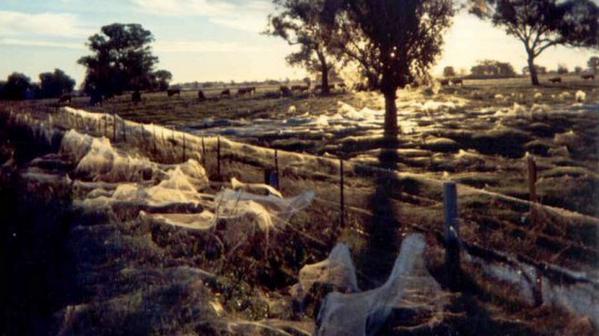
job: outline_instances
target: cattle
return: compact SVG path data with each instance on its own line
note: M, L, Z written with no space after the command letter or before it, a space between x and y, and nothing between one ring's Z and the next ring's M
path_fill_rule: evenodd
M280 91L283 96L287 97L292 95L292 93L291 89L287 86L280 86Z
M340 83L339 82L338 87L342 89L346 89L347 87L345 83Z
M246 87L242 88L239 88L237 94L240 96L242 96L246 94L251 94L249 95L255 94L256 90L256 88L254 87Z
M198 100L201 102L206 101L206 97L203 91L202 90L198 90Z
M562 82L562 78L560 77L554 77L547 79L550 81L548 82L555 83L560 83Z
M226 96L230 97L231 95L231 90L229 89L224 89L220 94L220 96Z
M450 81L452 85L458 85L463 86L464 84L463 79L459 78L453 78L455 79L451 79Z
M322 93L322 85L318 85L313 89L316 91L321 91ZM328 86L329 91L331 91L335 89L335 85L333 84L332 84Z
M70 104L72 100L72 96L69 94L64 94L60 96L58 100L58 104Z
M139 90L135 90L132 94L132 95L131 99L134 104L140 103L142 100L142 96L140 91Z
M167 92L168 97L171 97L176 95L180 97L181 93L181 89L168 89Z
M439 81L442 87L443 86L449 86L450 84L450 79L443 79Z
M291 87L291 90L294 91L304 92L309 90L309 86L305 85L295 85Z
M98 93L92 93L90 96L90 100L89 105L92 106L98 105L102 105L104 98L102 94Z
M583 80L595 80L595 75L593 74L585 74L581 75L581 77Z

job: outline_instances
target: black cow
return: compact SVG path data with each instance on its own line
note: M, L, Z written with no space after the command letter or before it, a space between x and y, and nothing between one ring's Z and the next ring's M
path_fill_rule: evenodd
M251 94L249 95L255 94L256 88L254 87L242 87L244 88L239 88L237 94L241 96L245 95L246 94Z
M142 100L142 96L140 91L139 90L135 90L132 94L132 95L131 99L134 104L140 103Z
M580 77L584 80L595 80L595 75L593 74L584 74Z
M463 79L459 78L454 78L449 81L453 84L451 85L458 85L463 86L464 84Z
M553 78L549 78L549 82L554 83L560 83L562 82L562 78L560 77L551 77Z
M449 86L450 82L450 79L444 79L440 80L440 82L441 86Z
M282 95L282 96L287 97L292 96L292 92L290 88L287 86L280 86L280 91Z
M90 100L89 105L92 106L98 105L102 105L104 98L102 94L98 93L92 93L90 96Z
M231 91L230 89L226 89L222 91L220 95L222 96L226 96L230 97L231 95Z
M64 94L60 96L58 100L58 104L70 104L72 100L72 96L69 94Z
M198 90L198 99L201 103L202 102L206 101L206 97L203 91L202 90Z
M168 97L172 97L172 96L176 95L180 97L181 93L181 89L168 89L167 92Z

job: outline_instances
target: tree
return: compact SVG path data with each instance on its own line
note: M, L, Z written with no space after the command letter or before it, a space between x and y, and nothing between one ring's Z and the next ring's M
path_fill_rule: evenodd
M158 58L152 55L150 44L154 39L150 31L146 30L139 24L123 24L115 23L101 28L101 33L90 37L87 44L93 55L83 57L77 62L87 67L87 72L83 87L84 91L89 94L109 96L120 94L126 90L139 90L152 88L152 73L154 65L158 62Z
M153 86L158 90L160 91L164 91L168 89L169 88L169 84L172 79L172 73L166 70L159 70L153 73L154 82L155 82Z
M295 46L299 46L299 50L288 55L286 59L289 64L295 66L302 66L312 73L320 74L321 80L321 88L323 94L329 94L329 73L334 66L327 50L327 44L330 37L322 24L320 17L322 10L323 0L272 0L278 12L276 15L269 15L269 27L265 33L268 35L281 37L290 45Z
M495 25L506 29L507 34L517 37L524 45L528 58L528 63L532 85L539 85L538 75L535 70L534 61L547 48L558 45L565 45L579 47L595 47L599 46L598 27L599 8L590 0L568 0L564 1L556 0L471 0L471 12L480 18L491 21Z
M25 75L21 73L15 72L8 76L7 80L3 88L3 94L2 98L8 100L23 100L27 98L31 98L33 95L33 89L30 78Z
M360 32L377 61L378 65L372 69L380 80L379 90L383 93L385 100L385 109L384 134L387 139L396 140L398 133L397 111L396 102L397 89L413 82L416 78L428 76L428 70L441 50L444 32L450 24L454 11L452 0L329 0L325 7L337 16L346 17L347 21L355 24L356 29ZM329 22L333 21L328 17Z
M456 76L456 73L453 67L451 66L446 66L443 71L443 76L446 77L452 77Z
M484 60L478 62L478 65L472 67L471 70L472 77L477 78L501 78L512 77L516 75L514 70L511 64L494 60Z
M574 73L577 74L581 74L583 72L583 68L580 66L576 66L574 70Z
M594 56L590 58L587 64L589 69L595 74L596 74L599 68L599 56Z
M558 64L557 73L560 74L568 74L569 71L566 65L564 64Z
M55 98L59 97L63 94L72 92L75 85L75 81L61 70L59 69L55 69L54 72L48 72L39 74L40 83L40 87L39 98Z

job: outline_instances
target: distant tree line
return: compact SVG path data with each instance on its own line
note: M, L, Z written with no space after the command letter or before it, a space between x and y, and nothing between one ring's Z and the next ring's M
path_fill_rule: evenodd
M47 72L39 74L39 83L32 82L30 78L23 74L15 72L8 76L6 81L0 81L0 99L5 100L45 99L50 98L57 98L63 95L73 92L75 85L75 81L60 69L56 69L52 72Z

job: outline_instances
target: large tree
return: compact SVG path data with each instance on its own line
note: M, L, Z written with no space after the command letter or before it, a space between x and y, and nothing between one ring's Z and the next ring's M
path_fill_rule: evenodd
M272 36L277 36L282 38L293 46L298 46L299 50L290 54L286 59L289 64L303 66L308 72L319 74L321 79L322 94L329 94L329 73L334 67L332 60L327 48L330 37L322 24L320 15L322 11L324 0L273 0L277 13L269 16L269 25L265 33Z
M385 118L384 125L386 138L396 140L399 131L397 119L396 95L397 89L413 82L416 78L426 76L430 67L440 53L443 41L443 33L449 27L454 11L452 0L328 0L327 9L336 16L345 15L349 21L354 23L361 33L376 59L378 65L372 69L380 79L379 84L379 90L383 93L385 100Z
M59 69L55 69L54 72L48 72L39 74L40 83L40 87L39 94L40 98L54 98L59 97L63 94L72 92L75 85L75 81L61 70Z
M79 63L87 67L87 72L83 87L84 91L89 94L96 95L111 96L127 90L138 90L151 89L155 84L154 67L159 59L152 54L150 44L154 39L152 33L138 24L123 24L115 23L101 28L101 33L90 36L87 45L94 54L80 58Z
M7 81L5 82L2 91L2 99L11 100L21 100L33 97L33 87L30 78L25 75L21 73L14 72L7 77Z
M528 58L528 63L532 85L539 85L538 76L534 62L537 57L548 48L557 45L567 45L577 47L597 47L599 43L598 29L599 21L599 10L596 4L589 0L472 0L471 12L481 18L490 21L496 26L503 27L509 35L517 37L524 45Z

